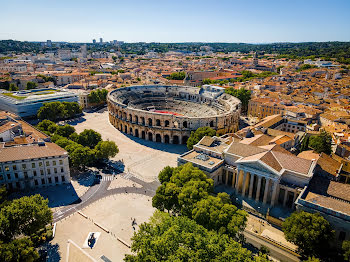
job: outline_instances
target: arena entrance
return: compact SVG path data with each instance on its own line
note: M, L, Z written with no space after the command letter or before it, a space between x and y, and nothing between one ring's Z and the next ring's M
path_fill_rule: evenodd
M179 137L175 135L174 137L173 135L173 144L179 144Z

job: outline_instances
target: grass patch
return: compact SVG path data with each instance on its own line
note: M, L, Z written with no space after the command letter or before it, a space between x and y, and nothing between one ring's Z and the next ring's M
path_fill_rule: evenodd
M17 96L11 93L2 93L2 95L10 97L18 100L22 100L28 97L24 96Z

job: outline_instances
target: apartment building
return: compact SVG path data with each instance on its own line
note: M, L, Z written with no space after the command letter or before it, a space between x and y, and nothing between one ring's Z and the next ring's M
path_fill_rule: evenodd
M5 185L10 190L21 190L36 187L40 187L52 185L56 185L66 183L70 183L70 173L68 157L68 153L63 149L54 143L50 142L49 137L39 131L13 114L2 111L0 111L0 134L1 138L0 147L0 184ZM9 132L15 134L11 136L3 135Z

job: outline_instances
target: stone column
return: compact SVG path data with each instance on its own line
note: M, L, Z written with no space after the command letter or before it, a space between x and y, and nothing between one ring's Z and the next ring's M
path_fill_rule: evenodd
M234 173L236 172L232 172L233 177L232 180L232 188L234 188L236 179L237 178L237 174Z
M242 187L242 196L245 196L246 186L248 175L249 174L245 171L244 170L244 175Z
M266 204L268 195L270 180L271 179L266 179L265 188L263 200L263 203Z
M239 169L237 169L236 184L235 190L236 188L236 194L238 194L239 188L239 179L241 174L240 173L241 170Z
M228 178L229 174L228 170L225 170L226 175L226 179L225 183L227 186L228 182Z
M296 199L298 196L298 195L296 191L294 191L293 203L292 207L294 210L295 206L295 203Z
M271 200L271 206L274 206L277 192L278 182L279 181L273 181L273 190Z
M254 179L255 175L250 173L249 172L250 176L250 180L249 193L249 197L251 200L252 196L254 183Z
M262 178L259 176L257 176L258 178L257 190L256 195L255 201L259 202L257 201L259 201L261 186L261 182Z
M283 206L286 206L287 198L288 191L285 187L284 199L283 202Z

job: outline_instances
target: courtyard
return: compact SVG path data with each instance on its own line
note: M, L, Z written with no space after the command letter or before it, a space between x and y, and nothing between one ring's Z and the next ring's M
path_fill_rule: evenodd
M173 167L177 166L177 157L188 150L185 145L179 145L165 144L148 141L128 135L123 134L109 123L107 110L106 108L99 111L90 113L86 113L83 117L78 120L67 122L74 127L78 133L82 132L85 129L92 129L98 132L102 135L102 139L113 141L118 145L119 152L113 160L124 164L124 172L130 172L135 176L147 182L151 182L157 179L157 175L164 167L168 165Z

